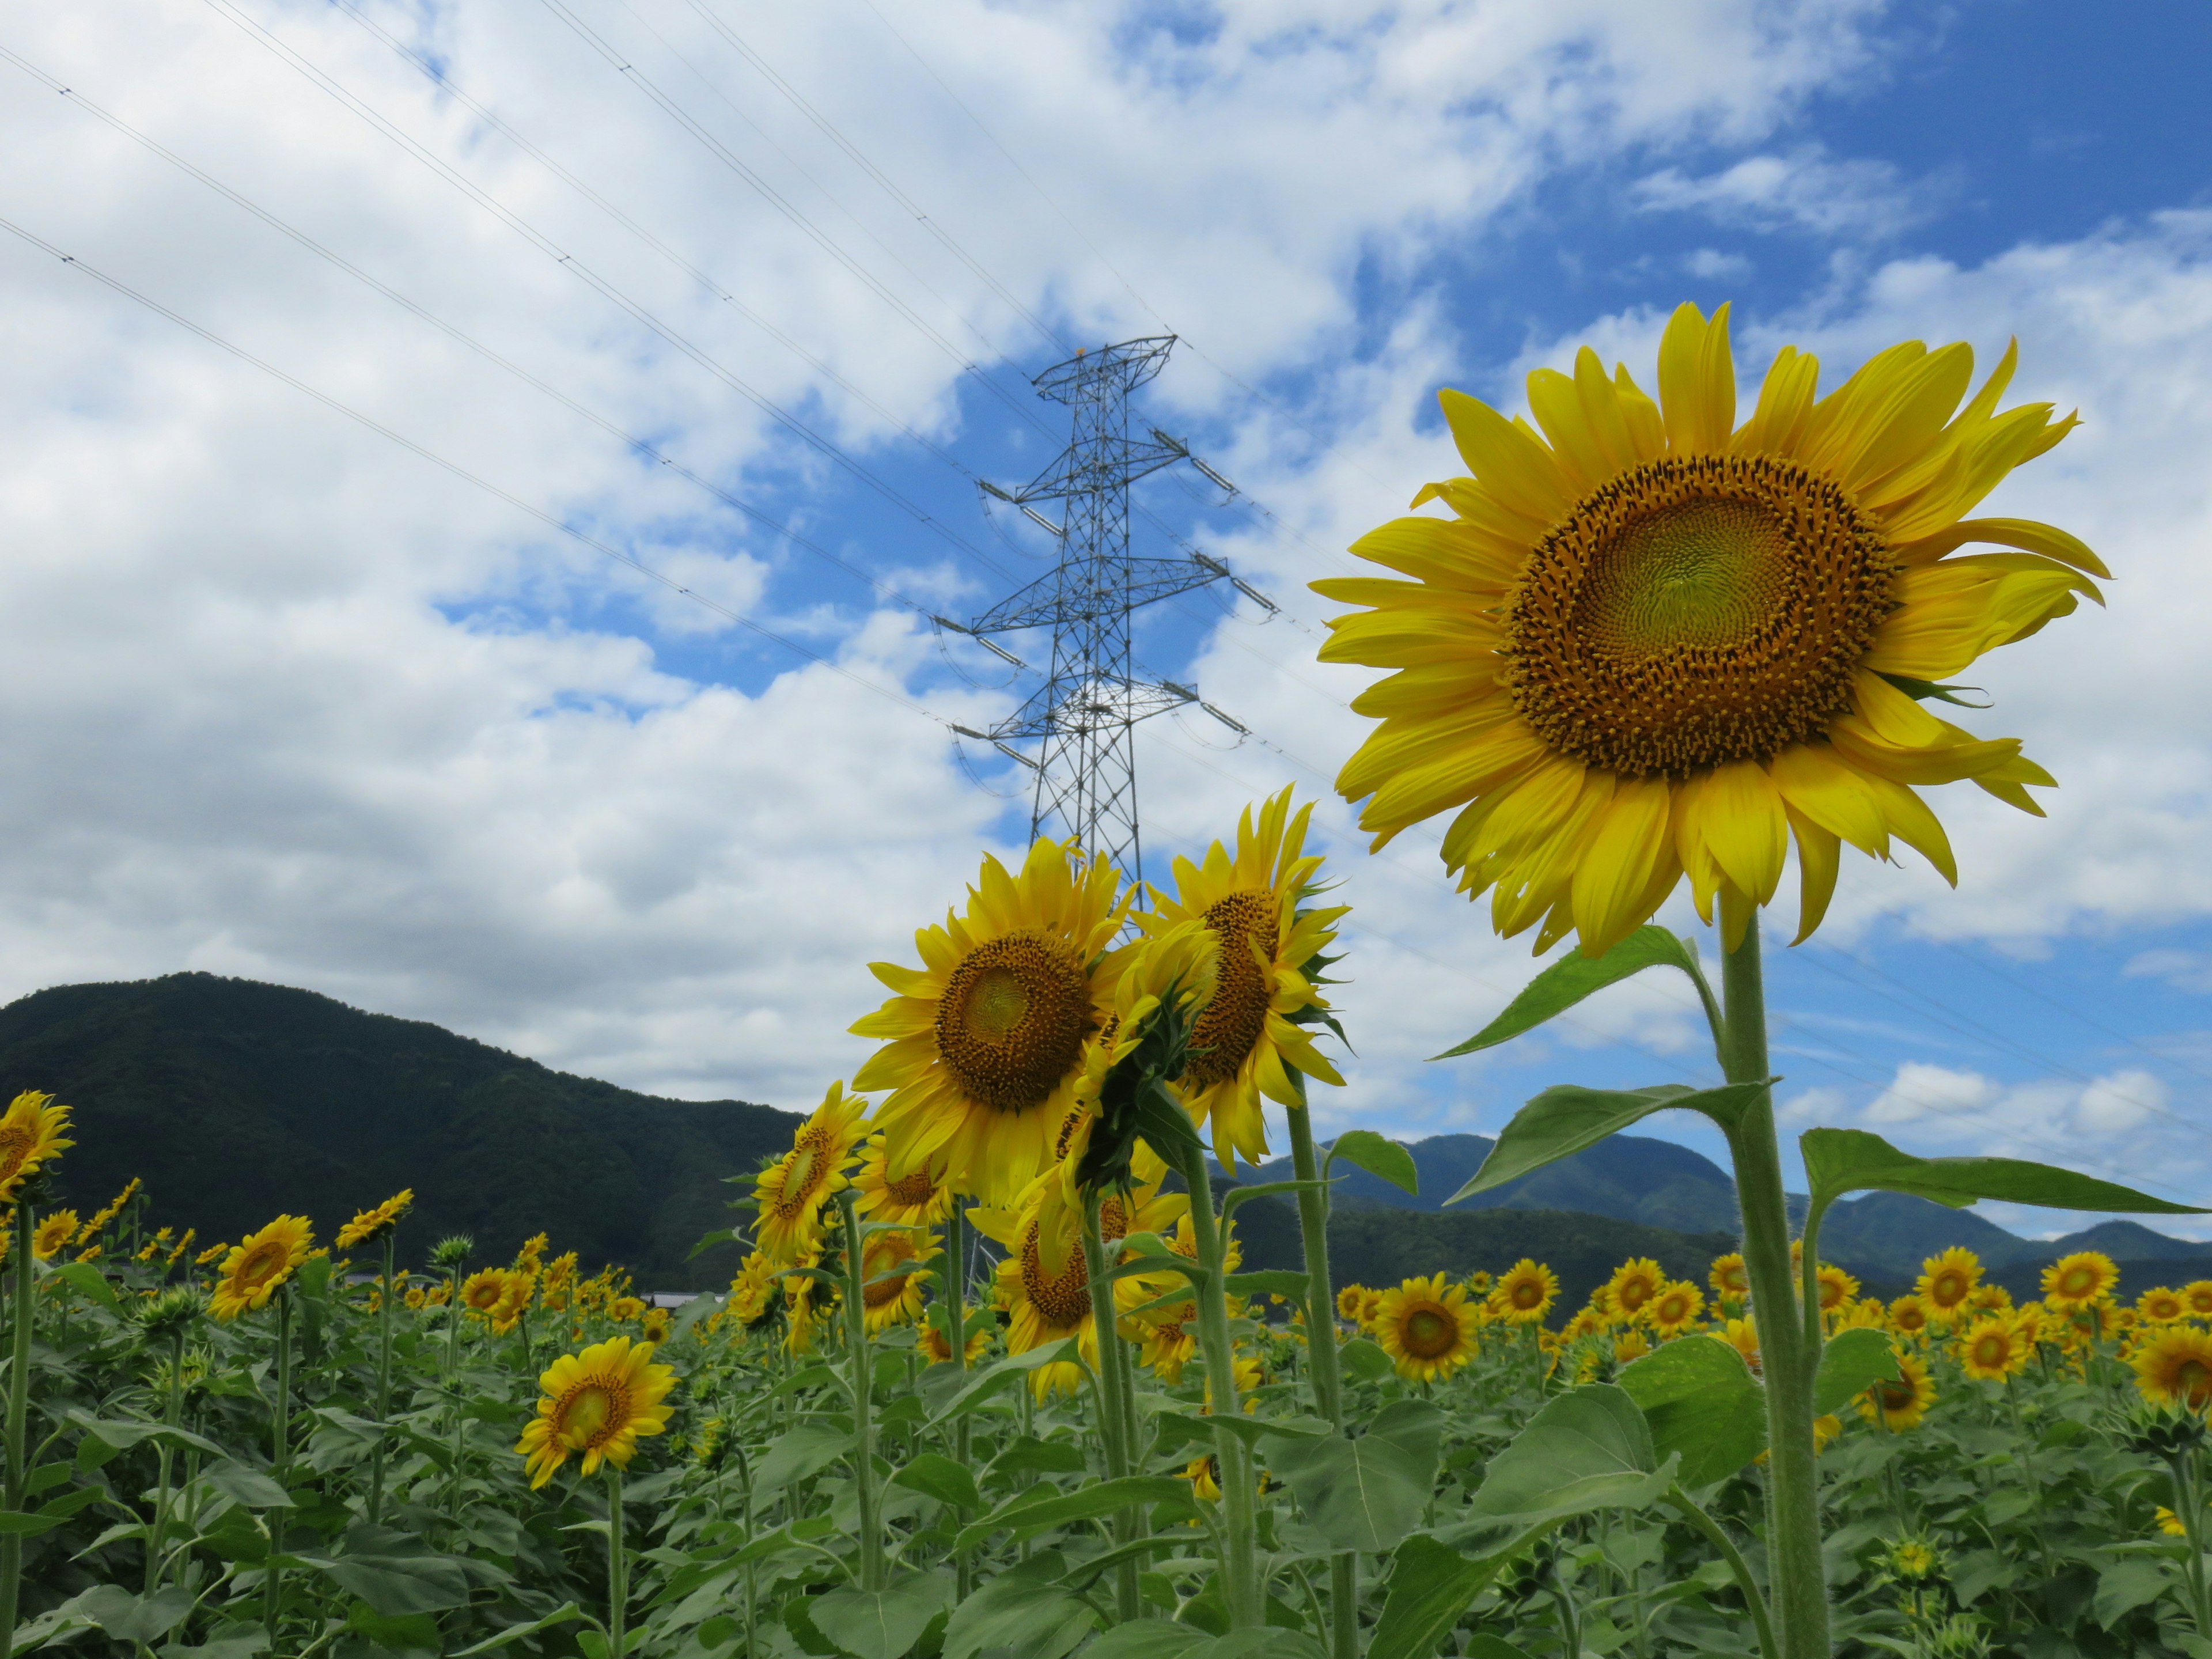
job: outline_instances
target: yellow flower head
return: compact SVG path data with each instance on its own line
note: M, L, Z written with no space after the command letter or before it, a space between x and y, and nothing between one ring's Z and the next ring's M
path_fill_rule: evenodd
M1338 1071L1314 1046L1310 1026L1296 1021L1301 1012L1328 1007L1309 973L1315 958L1326 953L1346 906L1299 910L1301 902L1313 894L1322 859L1303 852L1311 804L1292 812L1287 787L1240 817L1234 854L1217 840L1200 863L1175 859L1173 894L1152 890L1155 909L1135 918L1148 934L1160 934L1188 922L1201 923L1219 942L1218 987L1196 1020L1191 1060L1179 1089L1196 1120L1212 1126L1217 1157L1233 1175L1237 1156L1256 1164L1267 1155L1262 1097L1288 1106L1305 1103L1286 1067L1340 1086Z
M1113 865L1101 857L1079 867L1073 844L1040 839L1016 876L987 856L964 913L917 932L919 969L878 962L871 969L895 995L851 1029L886 1044L854 1076L857 1090L891 1090L877 1116L889 1143L887 1173L896 1180L920 1168L944 1168L950 1184L1000 1206L1012 1201L1046 1166L1083 1066L1086 1046L1109 1012L1124 954L1112 947L1127 911Z
M922 1264L936 1253L933 1237L902 1231L875 1233L866 1239L862 1247L862 1304L867 1329L872 1333L915 1322L923 1307Z
M744 1325L757 1325L771 1310L770 1297L775 1288L776 1265L759 1250L749 1253L732 1282L727 1306Z
M2158 1331L2132 1359L2140 1392L2148 1400L2160 1405L2178 1405L2201 1413L2212 1405L2212 1334L2190 1326L2168 1326Z
M1337 1293L1336 1306L1340 1317L1349 1322L1358 1322L1364 1298L1368 1293L1367 1287L1355 1282L1345 1285Z
M950 1363L952 1358L951 1347L942 1330L933 1322L924 1323L916 1346L931 1364ZM966 1337L964 1362L972 1365L988 1347L989 1340L988 1330L979 1330Z
M1516 1324L1540 1324L1550 1310L1559 1289L1557 1276L1548 1267L1525 1257L1500 1277L1489 1298L1498 1317Z
M536 1283L536 1274L531 1272L509 1269L501 1273L502 1282L498 1297L487 1313L495 1334L504 1335L514 1330L521 1315L529 1305Z
M50 1261L75 1242L80 1218L75 1209L64 1209L49 1212L39 1221L33 1231L33 1254L40 1261Z
M1666 1275L1656 1261L1644 1257L1627 1261L1616 1268L1603 1290L1607 1307L1616 1320L1625 1323L1639 1322L1649 1303L1666 1283Z
M850 1185L846 1170L854 1146L866 1131L866 1099L845 1095L842 1082L833 1082L821 1104L795 1133L793 1149L761 1172L756 1182L757 1213L753 1230L759 1249L779 1264L788 1265L818 1243L822 1235L821 1206Z
M0 1204L13 1204L35 1171L76 1143L64 1137L70 1125L70 1107L56 1103L52 1095L34 1091L19 1092L0 1119Z
M623 1295L613 1298L608 1304L607 1312L609 1316L619 1322L635 1321L641 1318L649 1306L643 1299L633 1295Z
M461 1284L459 1294L460 1304L476 1315L489 1317L507 1291L507 1270L489 1267L470 1274Z
M428 1294L423 1286L409 1287L404 1293L405 1304L411 1310L418 1310L425 1305Z
M940 1170L920 1165L896 1181L888 1172L888 1146L884 1135L872 1134L860 1148L860 1167L850 1180L856 1196L856 1209L864 1220L923 1226L941 1224L949 1219L957 1197Z
M2168 1287L2160 1286L2147 1290L2137 1299L2135 1310L2144 1322L2155 1325L2178 1322L2189 1316L2188 1306L2180 1294Z
M2160 1532L2169 1536L2185 1537L2187 1533L2186 1525L2174 1511L2163 1505L2157 1505L2154 1518Z
M1539 369L1528 386L1538 430L1453 391L1441 399L1470 477L1425 486L1413 504L1441 498L1455 516L1400 518L1355 543L1354 552L1413 580L1328 579L1316 591L1364 609L1336 619L1322 659L1394 670L1352 705L1382 722L1337 779L1379 845L1417 821L1457 808L1442 850L1471 896L1492 890L1494 926L1507 937L1537 926L1539 953L1572 931L1594 957L1650 916L1686 872L1701 915L1719 895L1728 944L1777 889L1793 831L1803 870L1799 938L1814 931L1831 896L1844 841L1879 859L1901 841L1956 879L1947 838L1914 787L1971 778L2002 800L2036 811L2023 787L2053 781L2009 739L1984 741L1926 711L1926 688L2074 609L2105 568L2070 534L2026 520L1963 518L2011 469L2055 444L2074 423L2035 404L1999 412L2014 352L1962 409L1973 368L1971 348L1905 343L1879 354L1823 399L1814 359L1786 347L1771 365L1751 418L1740 427L1725 306L1710 320L1688 304L1676 311L1658 351L1658 403L1584 347L1571 375ZM1974 543L2018 550L1959 556Z
M1959 1340L1959 1357L1966 1376L1981 1381L2002 1381L2025 1368L2033 1357L2033 1344L2023 1340L2014 1319L2001 1316L1982 1318L1971 1326Z
M1672 1337L1694 1327L1704 1311L1705 1297L1697 1286L1683 1279L1668 1282L1646 1306L1645 1315L1648 1323L1663 1337Z
M1916 1290L1925 1305L1930 1322L1951 1324L1979 1282L1983 1266L1972 1250L1954 1246L1923 1261L1923 1269L1916 1284Z
M664 1432L671 1410L663 1403L677 1382L673 1368L652 1363L653 1346L623 1335L558 1358L541 1375L537 1414L526 1427L514 1450L525 1454L533 1490L544 1486L570 1455L580 1454L582 1474L594 1475L604 1461L621 1469L629 1463L640 1438Z
M1723 1328L1717 1334L1735 1349L1755 1374L1761 1370L1761 1359L1754 1318L1727 1319Z
M1376 1340L1395 1364L1401 1376L1425 1382L1446 1379L1480 1353L1475 1338L1476 1321L1463 1286L1448 1284L1441 1273L1426 1278L1408 1278L1399 1287L1383 1291L1375 1322Z
M210 1310L219 1320L230 1321L250 1310L259 1310L308 1257L313 1241L312 1225L306 1218L283 1214L258 1231L250 1234L228 1254L210 1299Z
M342 1250L380 1240L409 1212L413 1202L412 1190L409 1188L368 1210L360 1212L340 1229L335 1242Z
M1908 1292L1899 1297L1889 1305L1888 1322L1893 1331L1907 1336L1918 1337L1926 1332L1930 1322L1928 1304L1918 1292Z
M1741 1301L1749 1295L1747 1272L1741 1253L1730 1252L1716 1258L1711 1265L1709 1279L1717 1297L1723 1301Z
M2112 1258L2101 1252L2087 1250L2062 1256L2042 1271L2041 1285L2045 1302L2067 1311L2084 1308L2108 1294L2118 1282L2118 1270Z
M1901 1376L1876 1383L1859 1396L1859 1413L1869 1423L1877 1423L1893 1431L1904 1431L1917 1426L1938 1395L1928 1365L1917 1354L1899 1349L1897 1358Z
M2212 1318L2212 1279L2201 1279L2191 1283L2183 1288L2181 1293L2191 1316L2199 1318Z
M1844 1308L1858 1293L1858 1281L1842 1268L1824 1263L1816 1271L1816 1285L1820 1309L1824 1313L1834 1313Z

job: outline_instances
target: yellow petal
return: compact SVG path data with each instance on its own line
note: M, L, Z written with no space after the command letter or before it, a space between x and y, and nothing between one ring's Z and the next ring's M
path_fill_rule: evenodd
M1491 494L1515 511L1546 526L1564 517L1571 503L1553 456L1542 444L1489 405L1452 389L1444 389L1438 398L1456 445L1474 475Z
M1889 856L1887 823L1873 794L1862 786L1861 776L1824 744L1800 744L1779 753L1770 768L1786 806L1875 858Z
M1685 816L1686 836L1704 845L1723 874L1759 904L1769 902L1778 883L1787 849L1787 827L1782 796L1767 771L1755 762L1743 761L1717 768L1683 786L1688 802Z
M1978 542L2016 548L2046 557L2092 575L2110 580L2112 573L2096 554L2077 538L2053 526L2033 520L1993 518L1958 521L1942 532L1898 549L1900 556L1911 564L1929 563L1962 546Z
M1688 453L1726 453L1734 430L1736 391L1728 330L1728 304L1722 304L1709 323L1695 305L1685 301L1673 314L1660 345L1658 361L1659 393L1671 450Z
M1731 449L1739 453L1789 455L1810 416L1816 392L1820 363L1816 358L1786 344L1778 354L1763 382L1753 415L1731 441Z
M1599 956L1646 918L1636 911L1661 863L1674 864L1672 850L1667 844L1670 791L1663 778L1620 782L1602 818L1598 821L1575 867L1571 886L1573 918L1585 957Z
M1840 838L1793 809L1789 811L1790 824L1796 837L1801 875L1800 924L1792 945L1802 943L1816 930L1831 901L1838 873Z

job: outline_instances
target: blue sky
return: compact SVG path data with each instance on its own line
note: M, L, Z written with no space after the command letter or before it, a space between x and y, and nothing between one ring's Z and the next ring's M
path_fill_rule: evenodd
M1175 330L1185 340L1140 406L1243 488L1233 501L1185 468L1140 488L1139 550L1227 556L1283 611L1199 594L1144 617L1138 654L1250 726L1249 740L1195 713L1153 722L1141 753L1151 873L1230 828L1242 802L1290 782L1315 796L1358 738L1356 675L1313 660L1326 606L1304 587L1427 479L1458 471L1432 393L1451 384L1515 409L1523 374L1590 340L1644 380L1668 310L1730 301L1747 387L1784 339L1819 350L1832 380L1893 337L2021 342L2017 396L2081 405L2086 427L1995 506L2080 528L2115 568L2112 601L1994 659L1979 732L2022 736L2067 786L2041 824L1942 794L1966 878L1954 896L1922 869L1855 868L1816 943L1771 954L1777 1061L1790 1121L1862 1123L1917 1150L2037 1156L2212 1202L2212 752L2204 377L2212 372L2212 155L2197 100L2212 26L2202 7L1955 4L994 6L838 0L797 15L716 0L635 0L586 15L596 46L533 5L180 0L11 23L8 138L51 163L12 187L8 220L143 298L106 288L28 241L0 240L13 360L0 479L26 552L3 577L24 655L9 745L17 856L0 887L7 990L198 967L310 986L646 1089L804 1107L864 1052L842 1029L875 994L866 973L1026 829L1016 770L925 717L986 725L1035 684L915 617L972 615L1049 567L1048 539L970 482L1022 483L1051 460L1066 416L1025 389L1067 346ZM1530 969L1442 878L1429 830L1374 859L1327 798L1316 827L1356 909L1341 998L1359 1054L1330 1120L1400 1132L1488 1131L1547 1081L1631 1085L1708 1077L1679 986L1634 985L1501 1055L1431 1066L1422 1058L1484 1023ZM723 607L694 605L518 510L519 502L586 532ZM851 471L761 411L768 399L851 458ZM270 376L272 367L386 429L373 430ZM267 367L178 329L161 304Z

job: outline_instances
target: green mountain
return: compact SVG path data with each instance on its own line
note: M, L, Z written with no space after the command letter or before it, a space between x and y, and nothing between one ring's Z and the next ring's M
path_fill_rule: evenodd
M236 1239L282 1211L309 1215L325 1241L357 1210L411 1186L416 1210L398 1233L401 1260L418 1263L434 1242L453 1231L473 1235L479 1261L506 1261L530 1234L548 1231L555 1251L578 1250L588 1271L608 1261L629 1267L644 1288L695 1288L727 1279L736 1258L726 1248L686 1261L697 1238L728 1223L726 1177L788 1147L798 1116L743 1101L688 1102L652 1097L554 1070L428 1024L363 1012L313 993L191 972L144 981L56 987L0 1008L0 1087L46 1089L75 1108L76 1146L58 1164L59 1202L89 1211L136 1176L144 1178L152 1223L198 1227L203 1243Z

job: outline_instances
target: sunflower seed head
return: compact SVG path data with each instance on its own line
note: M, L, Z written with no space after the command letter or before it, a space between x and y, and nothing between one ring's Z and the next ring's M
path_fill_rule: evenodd
M204 1314L208 1305L206 1294L196 1285L173 1286L142 1303L134 1314L137 1325L147 1341L172 1342L194 1325Z
M465 1265L472 1255L475 1248L474 1241L470 1236L456 1234L440 1241L432 1250L430 1259L432 1265L440 1270L447 1271L457 1269Z
M2125 1413L2116 1413L2110 1427L2120 1443L2138 1454L2167 1459L2182 1455L2205 1443L2206 1425L2203 1416L2183 1408L2139 1404Z

